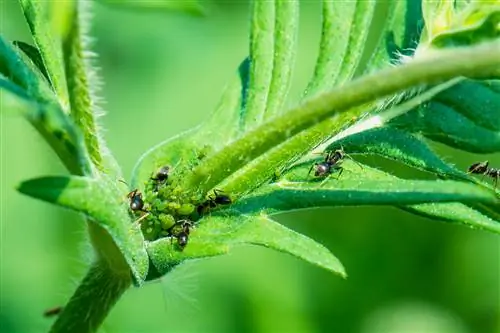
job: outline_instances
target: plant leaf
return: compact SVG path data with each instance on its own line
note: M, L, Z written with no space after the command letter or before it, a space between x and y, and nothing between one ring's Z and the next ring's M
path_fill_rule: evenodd
M53 88L56 93L64 113L69 111L69 99L67 90L66 79L62 59L61 44L61 39L54 30L52 25L47 23L47 17L50 20L54 19L51 11L52 7L50 2L45 2L30 0L20 0L21 7L30 29L34 40L42 58Z
M285 173L282 180L262 187L259 191L238 201L230 208L243 213L251 213L263 210L269 213L305 208L328 206L351 205L404 205L431 202L460 202L469 203L478 202L498 204L500 202L494 191L485 188L468 182L464 182L448 180L404 180L364 165L362 168L350 161L346 161L341 165L346 165L341 178L336 180L334 176L324 180L307 178L311 163L295 167Z
M478 125L473 121L459 113L456 112L451 108L437 101L431 101L431 102L411 112L405 114L391 121L389 124L402 129L420 133L429 138L462 150L478 153L491 153L500 151L500 131L493 131Z
M71 22L68 33L63 40L63 53L67 78L68 90L71 107L71 116L75 123L81 130L88 153L93 164L99 171L112 175L116 177L121 177L121 171L118 165L106 147L97 123L97 118L102 112L97 105L96 88L98 85L96 75L91 66L91 60L89 57L88 46L84 42L84 37L87 33L87 23L84 18L86 13L89 9L89 3L78 1L74 5Z
M177 264L184 260L194 259L221 255L227 253L234 247L247 244L251 244L263 246L293 255L306 261L340 275L346 277L345 269L340 262L328 249L309 238L287 228L263 215L255 216L222 217L214 216L202 220L199 226L191 231L188 245L182 251L178 250L172 240L165 238L148 243L148 251L152 264L158 271L160 275L166 274Z
M368 37L377 1L371 1L356 0L352 1L336 1L322 0L323 13L322 22L322 34L320 44L319 53L316 64L313 77L305 90L304 95L313 95L327 90L336 85L340 85L352 78L358 65L362 55L364 46Z
M250 61L248 95L243 111L241 127L244 131L253 128L264 120L280 112L290 86L291 72L294 65L295 49L298 31L298 0L284 1L257 0L252 2L252 23L250 41Z
M460 203L428 203L416 205L399 207L402 209L415 214L447 222L463 224L475 229L484 230L500 234L500 221L496 221L465 205Z
M97 0L99 2L110 5L116 7L128 8L132 10L164 11L168 11L183 12L190 14L197 15L201 15L205 14L206 10L197 0L143 0L139 1L135 0Z
M39 50L35 47L21 41L14 41L13 44L23 51L39 70L48 82L50 82L50 78L40 53Z
M449 165L439 158L430 148L427 144L413 135L390 127L383 127L381 128L376 128L348 136L335 142L328 147L325 151L332 151L342 146L348 154L374 154L398 161L419 169L432 172L441 176L453 177L465 180L470 179L466 173L460 171Z
M149 262L144 243L144 239L137 223L132 223L128 214L124 198L117 186L117 182L83 177L71 176L73 177L42 177L22 182L18 187L18 191L26 195L83 213L93 222L103 228L112 238L119 250L115 253L121 253L130 267L134 278L137 284L141 284L147 274Z
M207 158L203 165L194 169L192 173L183 179L182 188L198 188L202 191L207 191L215 186L249 162L302 131L311 127L328 118L355 107L417 84L428 83L449 79L453 77L467 75L479 75L476 67L473 74L470 64L464 61L462 56L468 55L467 59L476 62L483 63L485 72L490 72L493 65L499 61L497 55L500 50L500 43L495 42L467 48L442 51L431 60L427 59L416 61L360 78L327 93L316 97L278 117L254 130L248 133L242 138L227 146L217 153Z

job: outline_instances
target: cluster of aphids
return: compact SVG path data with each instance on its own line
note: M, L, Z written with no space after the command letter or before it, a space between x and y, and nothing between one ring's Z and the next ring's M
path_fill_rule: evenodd
M187 245L191 229L195 226L195 222L208 212L221 205L230 205L232 201L230 197L218 190L214 190L212 195L200 202L196 197L188 198L170 177L170 167L164 165L158 171L146 184L144 195L136 189L132 191L127 195L130 209L137 218L136 223L140 223L145 239L150 240L154 240L164 237L168 237L177 241L178 248L181 250Z
M489 162L487 161L483 161L485 162L481 162L475 163L469 167L468 172L474 174L481 174L481 175L490 177L495 180L494 181L494 185L496 189L498 181L500 177L500 169L494 168L489 167Z

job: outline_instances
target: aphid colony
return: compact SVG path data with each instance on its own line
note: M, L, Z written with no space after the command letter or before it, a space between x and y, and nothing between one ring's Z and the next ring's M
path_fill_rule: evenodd
M196 221L204 215L221 205L230 205L232 201L230 197L218 190L214 190L212 195L209 195L202 203L194 204L190 202L197 202L196 198L190 198L186 199L181 193L181 189L172 182L170 178L170 167L163 165L149 180L146 184L144 192L146 197L136 189L128 193L129 207L136 218L136 223L140 223L144 235L147 240L153 240L164 237L169 237L173 240L177 240L177 246L181 250L187 245L191 229L194 227Z

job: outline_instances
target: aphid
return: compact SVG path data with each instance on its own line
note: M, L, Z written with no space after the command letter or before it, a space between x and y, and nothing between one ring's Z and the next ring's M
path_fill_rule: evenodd
M181 250L187 245L190 232L190 227L191 229L193 225L191 221L187 220L179 220L168 230L169 234L177 239L177 243Z
M494 184L495 188L496 188L498 181L500 177L500 169L492 168L489 167L489 162L487 161L483 161L485 162L481 162L475 163L469 167L468 172L469 173L476 174L480 174L488 176L494 179Z
M155 176L150 179L160 182L166 181L168 179L170 168L169 166L162 166L158 171Z
M199 215L201 215L206 212L211 208L215 208L219 205L228 205L232 203L231 199L228 195L224 194L219 190L215 189L213 190L214 196L210 195L207 200L202 203L197 207L197 211Z
M144 211L144 202L142 198L142 193L141 193L136 189L127 194L127 198L131 199L130 200L130 209L133 211Z
M61 313L63 309L63 307L61 306L56 306L58 307L51 308L44 311L44 316L48 318L55 316Z

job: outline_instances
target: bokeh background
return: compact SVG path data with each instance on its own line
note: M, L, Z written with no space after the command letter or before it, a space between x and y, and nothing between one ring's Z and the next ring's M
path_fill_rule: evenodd
M185 264L161 281L128 291L113 310L103 326L102 332L325 332L352 333L500 333L500 236L472 230L463 226L436 222L388 207L363 207L313 210L279 216L280 222L321 242L340 258L348 270L349 277L346 281L321 269L287 255L256 247L241 248L226 256ZM108 113L102 120L109 145L128 176L143 152L153 145L199 123L216 105L224 86L247 53L249 4L241 1L211 3L211 13L203 19L175 13L147 13L134 10L119 10L96 3L92 34L95 38L94 49L99 55L98 61L105 84L101 93ZM20 195L14 189L17 182L37 176L65 174L65 170L41 138L24 119L2 113L1 124L1 289L0 332L45 332L52 322L41 315L46 308L64 304L76 286L90 259L84 223L77 214ZM320 31L320 6L317 0L301 3L301 22L298 59L289 103L294 105L311 74L317 52ZM10 40L30 41L28 30L17 1L1 2L0 33ZM476 156L433 145L447 160L463 168L476 161L487 159L500 167L500 156ZM413 176L416 172L395 164L369 157L373 164L379 163L403 176Z

